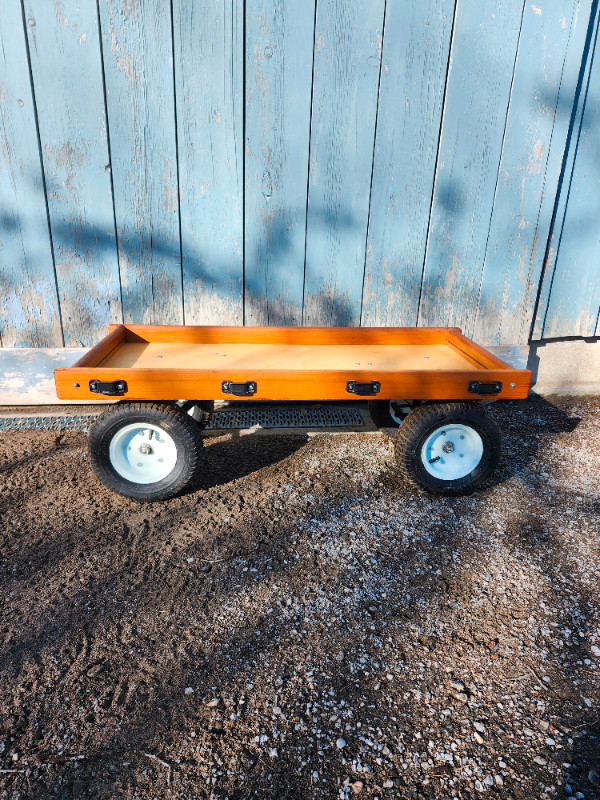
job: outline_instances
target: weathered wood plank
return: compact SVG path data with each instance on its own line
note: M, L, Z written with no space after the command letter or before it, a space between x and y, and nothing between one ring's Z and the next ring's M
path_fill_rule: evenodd
M304 272L305 239L314 27L314 2L294 3L283 0L256 0L248 6L246 33L245 246L245 321L253 325L301 325Z
M159 0L100 0L100 8L117 234L124 320L128 322L178 323L183 319L174 93L170 5Z
M0 14L0 342L4 347L55 346L63 345L51 245L43 185L41 164L21 7L17 0L6 0Z
M370 190L383 28L384 1L376 0L366 3L349 3L345 0L319 0L317 10L310 157L310 173L303 320L306 325L359 325L360 317Z
M219 3L207 0L191 3L184 0L174 0L173 10L177 120L178 138L183 279L186 322L192 324L243 324L243 0L229 0Z
M94 3L79 4L73 1L25 0L25 13L46 181L65 345L89 345L107 330L108 323L121 320L121 306L110 179L97 14Z
M392 0L387 3L378 117L374 159L370 217L361 321L363 325L416 325L438 141L454 8L454 0L429 0L409 4Z
M595 41L589 82L585 95L583 117L577 140L577 148L563 228L557 244L556 262L551 290L542 335L543 339L565 336L593 336L597 334L600 302L600 59Z
M473 334L478 341L512 344L522 344L528 341L537 291L551 223L571 114L590 15L591 0L548 0L538 5L526 3L508 115L503 149L486 253L479 301Z
M599 335L600 279L600 243L598 234L600 154L600 67L598 53L598 33L600 16L596 5L592 22L590 49L587 61L583 66L582 85L577 107L574 112L573 131L555 216L555 220L533 333L535 339L582 335L587 336Z
M458 0L447 85L419 312L419 324L459 325L468 335L472 331L478 300L483 261L493 203L523 6L522 0L505 0L492 4Z

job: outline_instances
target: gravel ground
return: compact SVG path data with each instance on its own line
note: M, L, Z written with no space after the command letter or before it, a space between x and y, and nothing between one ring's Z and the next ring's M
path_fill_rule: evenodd
M599 399L539 398L522 403L496 403L491 410L503 429L505 448L502 464L491 484L469 498L437 499L399 481L394 472L392 443L386 433L257 435L213 434L205 440L207 472L197 491L168 502L144 505L111 494L91 475L82 432L8 431L0 435L0 798L170 798L236 800L246 798L600 798L600 590Z

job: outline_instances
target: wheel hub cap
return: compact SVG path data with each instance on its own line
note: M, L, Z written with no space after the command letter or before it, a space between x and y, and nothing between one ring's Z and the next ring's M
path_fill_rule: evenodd
M109 456L112 467L122 477L134 483L143 484L157 483L167 477L173 470L177 462L177 450L174 439L164 430L158 426L148 423L140 422L126 425L119 429L110 441Z
M483 455L483 442L478 432L469 426L460 424L451 424L435 429L426 439L421 450L421 457L424 468L431 475L442 480L457 480L468 475L477 467Z

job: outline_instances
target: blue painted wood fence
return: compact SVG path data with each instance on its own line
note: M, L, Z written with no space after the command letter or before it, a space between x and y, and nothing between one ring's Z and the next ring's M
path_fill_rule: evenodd
M486 344L520 345L534 338L600 335L600 70L597 0L368 0L77 0L3 0L0 16L0 342L2 346L51 347L93 344L111 322L330 325L457 325Z

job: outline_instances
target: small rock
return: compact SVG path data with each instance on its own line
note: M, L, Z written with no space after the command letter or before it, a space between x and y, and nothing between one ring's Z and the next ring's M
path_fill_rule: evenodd
M188 695L194 692L194 689L191 687L186 687L183 694Z
M494 785L494 778L491 776L493 775L487 775L483 782L485 785L492 786Z
M542 757L538 756L537 756L533 758L534 763L535 763L539 765L544 766L547 764L547 760Z
M593 770L591 770L588 775L588 781L594 786L600 786L600 775L597 771Z
M217 698L208 702L207 705L208 708L213 708L219 705L220 700L221 699ZM189 690L186 690L186 694L187 692Z
M592 644L591 651L594 656L600 657L600 647L593 645Z
M584 702L587 707L591 707L592 705L592 701L588 698L583 698L584 700Z
M481 745L482 744L484 743L484 740L479 733L475 732L473 735L474 738L477 743Z
M545 740L547 745L553 746L557 743L555 741L553 738L549 737L548 736Z
M460 681L452 681L450 685L454 689L458 692L464 692L465 688L464 682Z
M356 781L351 785L354 793L357 794L361 792L363 788L363 782L361 781Z
M189 564L193 563L195 559L194 558L193 556L187 558L187 563Z
M18 761L19 757L19 755L18 753L14 753L12 756L12 761L14 762Z
M495 775L494 778L496 785L502 787L504 782L502 776L498 775Z
M394 784L392 780L388 779L383 783L383 788L393 788L394 786Z
M485 726L482 724L478 722L474 722L473 725L476 731L483 733L485 732Z
M336 745L338 749L343 749L346 745L346 741L342 738L338 738L336 742Z
M485 789L484 785L478 780L476 780L475 783L475 788L478 792L479 791L483 792Z
M96 664L89 669L87 670L86 675L89 677L94 677L100 673L104 668L104 664Z

